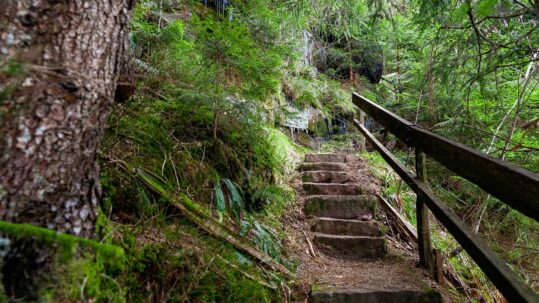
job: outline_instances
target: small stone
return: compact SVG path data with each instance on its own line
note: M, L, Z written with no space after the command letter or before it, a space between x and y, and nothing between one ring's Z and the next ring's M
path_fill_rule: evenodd
M22 84L23 87L29 87L33 85L33 79L29 77L27 78L26 78Z
M368 221L372 220L372 215L369 213L367 213L362 215L358 218L362 221Z

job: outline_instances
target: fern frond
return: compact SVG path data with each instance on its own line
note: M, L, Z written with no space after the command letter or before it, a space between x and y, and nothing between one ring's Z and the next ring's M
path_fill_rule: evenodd
M229 179L224 178L223 181L227 188L230 194L230 201L232 208L238 210L242 210L243 208L243 198L241 194L240 193L239 186L235 183Z
M222 219L222 215L226 210L226 203L224 194L221 188L220 182L219 180L215 182L214 186L215 200L216 204L216 208L218 212L220 222Z

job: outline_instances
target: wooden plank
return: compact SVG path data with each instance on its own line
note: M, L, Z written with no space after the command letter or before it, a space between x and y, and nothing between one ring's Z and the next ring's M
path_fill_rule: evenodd
M360 95L356 93L353 93L353 102L360 110L364 111L367 115L371 117L378 123L382 125L388 129L407 145L412 146L411 142L410 127L414 124L390 112L384 108L380 106Z
M530 217L539 221L539 175L501 160L488 156L461 144L429 132L394 114L362 96L353 93L353 103L381 124L387 128L407 145L419 148L426 154L455 173L469 180L513 208Z
M430 210L440 222L453 236L467 252L505 297L510 302L539 302L539 296L515 274L501 258L495 254L479 236L467 225L446 205L430 191L426 184L414 177L412 173L407 170L369 131L355 120L354 124L371 143L386 161L412 189L417 195L422 197L422 201L427 205Z
M430 233L430 227L429 212L421 196L418 195L416 202L416 217L418 236L418 248L421 266L428 269L432 274L434 267L434 263L432 255L432 247ZM415 160L417 178L423 182L426 182L426 158L424 153L420 149L416 148L415 151Z

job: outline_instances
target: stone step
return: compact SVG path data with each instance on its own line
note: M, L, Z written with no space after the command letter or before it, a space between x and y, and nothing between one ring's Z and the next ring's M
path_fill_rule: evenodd
M383 236L383 232L381 227L376 222L372 221L365 221L344 219L324 218L317 218L312 227L312 231L314 232L331 235L348 235L363 236L378 237Z
M361 195L361 189L355 184L345 184L323 183L312 183L303 183L303 188L308 195Z
M312 196L308 196L305 201L304 211L305 215L309 216L326 217L344 219L352 219L359 218L366 215L370 215L374 217L376 213L376 200L375 196L361 195L354 196L330 195L323 196L319 195L314 195Z
M322 183L343 183L351 181L351 175L345 172L333 171L307 171L303 172L302 179L303 182Z
M414 290L379 290L347 289L320 289L321 287L314 285L311 289L309 302L316 303L339 303L343 302L350 303L429 303L443 303L442 295L434 290L430 289L424 291Z
M341 162L341 163L346 161L346 155L344 154L306 154L305 157L305 162Z
M355 236L343 235L331 235L319 233L314 233L314 241L321 250L329 249L333 252L351 259L379 259L384 257L387 253L387 245L384 237Z
M348 170L346 165L342 163L324 162L315 162L311 163L302 163L299 168L303 171L344 171Z

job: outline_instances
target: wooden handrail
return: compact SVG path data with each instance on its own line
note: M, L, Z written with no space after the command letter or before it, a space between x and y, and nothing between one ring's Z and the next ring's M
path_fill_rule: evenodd
M359 94L353 93L353 103L379 123L384 126L406 144L419 149L432 158L458 175L465 178L520 212L529 217L539 221L539 175L533 173L517 166L481 153L464 145L442 137L425 130L390 112Z
M416 178L365 128L360 121L354 120L354 124L387 162L414 191L418 197L418 207L427 206L441 223L454 237L496 286L509 302L539 302L539 296L515 274L503 260L493 252L483 240L428 188L425 181L420 179L425 177L425 172L420 172ZM425 131L354 92L353 97L354 104L400 138L408 145L416 148L416 160L421 159L423 152L427 154L456 173L475 183L476 176L481 176L485 179L498 176L500 172L510 171L512 177L517 178L517 182L522 186L539 186L537 175L502 161L480 154L470 148ZM537 220L537 196L532 196L530 201L512 199L510 205L517 205L516 209ZM418 242L420 257L425 262L424 267L432 267L432 249L430 245L430 239L424 239L420 236ZM418 234L422 231L425 236L429 237L428 213L422 211L417 213L418 217ZM492 185L506 186L515 179L503 179L506 181L487 182L483 180L480 186L493 194L490 190ZM454 170L452 165L447 163L455 159L464 159L466 165ZM520 191L518 195L520 199L531 196ZM502 190L498 190L496 196L506 198ZM465 172L466 168L470 170L477 170L473 175ZM461 152L461 155L447 156L451 152ZM538 188L530 188L530 192L537 192ZM451 145L450 149L442 145ZM433 139L431 143L424 141ZM478 166L473 165L477 160ZM535 208L530 205L535 204ZM523 187L519 188L529 190Z

